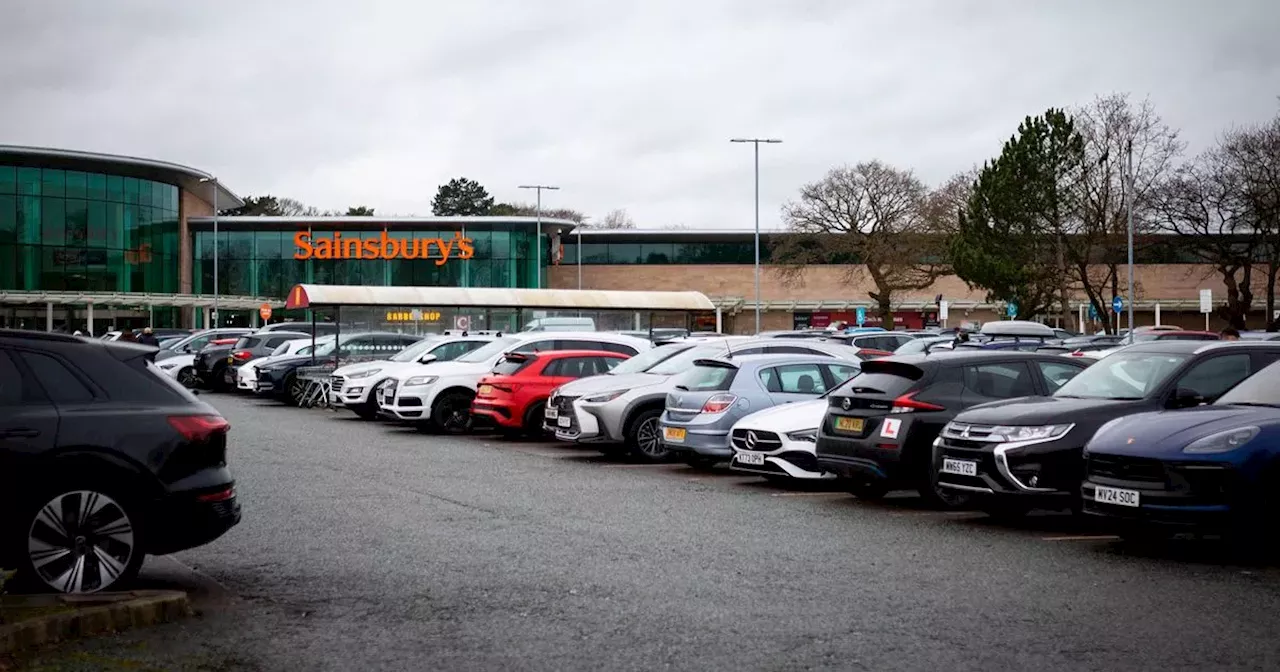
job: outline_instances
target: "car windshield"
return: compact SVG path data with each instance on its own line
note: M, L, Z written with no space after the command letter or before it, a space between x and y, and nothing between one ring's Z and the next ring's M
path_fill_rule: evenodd
M614 375L644 372L693 347L687 343L664 345L642 352L619 364L605 375Z
M1262 369L1257 373L1242 381L1223 395L1214 404L1220 405L1270 406L1280 407L1280 361Z
M432 336L423 339L412 344L389 358L392 362L409 362L417 360L419 357L441 340L439 337Z
M729 351L725 345L703 345L683 351L648 369L644 372L659 375L673 375L688 371L693 366L693 362L698 359L713 357L727 354Z
M519 343L519 339L512 337L504 337L495 340L479 348L454 359L453 361L460 362L477 363L486 361L502 354L512 349L513 346Z
M1074 377L1053 394L1057 397L1109 399L1141 399L1154 392L1186 359L1187 355L1129 352L1119 351L1100 360Z

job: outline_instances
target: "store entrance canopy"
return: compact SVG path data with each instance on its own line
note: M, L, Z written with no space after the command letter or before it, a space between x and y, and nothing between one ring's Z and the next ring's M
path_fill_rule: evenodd
M691 291L631 291L482 288L363 286L298 284L291 289L286 300L286 309L351 306L411 306L512 308L566 310L713 311L716 306L703 293Z

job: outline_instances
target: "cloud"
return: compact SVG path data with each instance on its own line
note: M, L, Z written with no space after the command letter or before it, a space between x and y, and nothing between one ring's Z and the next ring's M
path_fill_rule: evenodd
M428 213L436 185L460 174L479 180L500 200L525 200L516 186L534 181L562 186L547 202L597 215L625 207L641 226L746 227L752 224L752 148L727 142L733 136L779 136L785 143L761 148L761 225L777 227L779 205L834 165L875 158L913 169L932 183L993 156L1023 116L1117 91L1148 97L1196 151L1230 125L1260 121L1275 114L1280 86L1280 49L1269 28L1280 23L1280 5L1259 0L1212 5L1186 0L1058 3L917 1L903 2L716 0L605 4L583 0L478 0L468 3L295 1L198 3L64 0L20 4L0 27L1 142L44 145L155 157L208 169L241 194L275 193L329 209L364 203L389 213Z

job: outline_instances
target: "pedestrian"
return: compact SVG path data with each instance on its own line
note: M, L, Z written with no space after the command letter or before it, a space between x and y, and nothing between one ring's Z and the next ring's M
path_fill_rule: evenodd
M970 342L970 337L967 329L960 327L957 330L953 345L957 345L961 343L966 343Z
M137 343L154 347L158 347L159 339L154 335L151 327L147 327L143 329L142 335L137 338Z
M1236 329L1228 327L1220 332L1220 339L1224 341L1240 341L1240 333Z
M135 342L139 341L131 329L126 329L121 332L121 336L117 339L120 341Z

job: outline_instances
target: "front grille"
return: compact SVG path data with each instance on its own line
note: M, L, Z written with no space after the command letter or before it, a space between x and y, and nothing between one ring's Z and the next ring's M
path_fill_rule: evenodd
M944 439L952 439L959 445L963 445L967 442L978 444L992 442L991 435L995 427L990 425L967 424L952 422L943 427L941 434Z
M1096 477L1128 482L1164 485L1167 480L1164 464L1156 459L1096 454L1090 454L1087 459L1087 473L1089 477Z
M345 383L345 378L342 376L331 376L330 380L332 392L338 393L342 391Z
M776 450L782 446L782 438L776 433L762 430L736 429L732 432L731 439L732 445L737 449L766 452Z
M568 427L560 425L557 419L554 425L557 430L570 433L576 432L580 429L573 406L573 402L580 396L562 396L558 395L549 402L551 406L556 409L559 417L566 417L570 419L570 423Z

